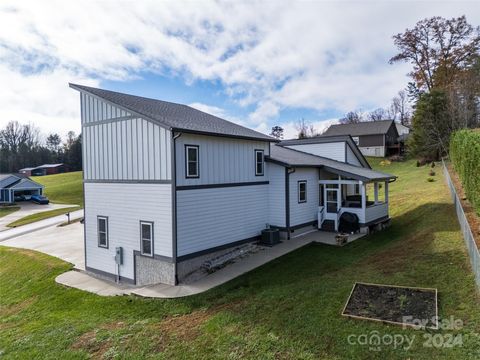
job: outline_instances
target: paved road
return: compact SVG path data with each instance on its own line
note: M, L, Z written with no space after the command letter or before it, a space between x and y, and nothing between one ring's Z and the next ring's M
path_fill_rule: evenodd
M27 234L56 225L61 224L67 220L66 214L61 215L42 220L29 224L21 226L0 232L0 245L3 241L21 236ZM71 220L79 219L79 218L83 217L83 209L69 213L71 214Z
M76 205L60 204L55 204L51 203L46 205L41 205L30 202L22 202L17 204L20 208L20 209L10 214L0 218L0 232L6 231L10 229L6 225L10 224L10 223L27 216L38 213L52 210L56 209L72 207Z

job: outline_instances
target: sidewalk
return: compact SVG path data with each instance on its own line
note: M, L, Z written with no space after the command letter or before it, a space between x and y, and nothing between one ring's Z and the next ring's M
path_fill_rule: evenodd
M66 214L62 214L57 216L42 220L29 224L21 226L0 232L0 242L10 239L32 232L63 223L67 220ZM83 217L83 208L70 213L70 220L72 221Z
M273 260L298 249L313 242L317 242L327 244L334 244L334 234L317 231L311 232L283 242L272 247L266 247L256 253L251 255L225 267L191 284L182 284L175 286L163 284L159 284L141 287L121 285L108 281L97 278L85 272L74 271L70 271L60 275L56 278L56 282L60 284L104 296L127 295L131 294L148 298L175 298L193 295L201 293L227 282L233 279ZM353 241L365 235L358 234L350 237L349 242Z

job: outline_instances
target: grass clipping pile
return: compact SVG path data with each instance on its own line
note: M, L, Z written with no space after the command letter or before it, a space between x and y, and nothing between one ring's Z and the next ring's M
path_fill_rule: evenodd
M437 290L428 288L403 287L399 286L385 285L362 283L357 282L353 287L349 298L342 313L343 316L359 319L369 320L406 326L418 326L420 322L425 328L438 329L438 319Z

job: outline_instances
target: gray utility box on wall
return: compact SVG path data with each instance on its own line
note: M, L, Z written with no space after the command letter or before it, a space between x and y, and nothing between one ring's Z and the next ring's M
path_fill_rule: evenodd
M266 229L262 230L261 243L261 244L269 246L272 246L276 244L280 243L280 234L278 229L277 229L269 228L271 229Z

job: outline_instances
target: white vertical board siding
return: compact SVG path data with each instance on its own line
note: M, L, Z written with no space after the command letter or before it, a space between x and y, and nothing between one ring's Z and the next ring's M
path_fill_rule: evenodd
M120 270L121 276L134 279L133 256L133 250L140 250L140 220L154 222L154 254L170 257L172 256L172 221L171 184L164 184L85 183L85 226L87 266L99 270L113 274L117 273L114 259L116 247L123 247L123 264ZM108 216L108 237L109 249L98 247L97 228L97 216Z
M81 91L80 96L81 101L82 133L84 134L83 149L84 180L171 180L171 132L158 125L142 118L133 118L133 114L105 102Z
M361 163L355 154L350 147L346 143L346 156L347 154L346 162L350 164L363 167Z
M176 154L177 176L176 181L178 186L187 185L197 185L230 183L264 181L268 180L267 170L265 165L263 176L255 176L255 149L259 149L264 150L264 156L269 155L269 143L267 142L208 136L183 133L176 141ZM199 145L199 178L187 179L185 175L185 145Z
M177 191L177 248L178 256L185 255L257 236L268 222L268 185L256 185L252 186L243 186Z
M304 144L300 145L290 145L286 146L286 147L315 155L324 157L343 162L345 162L345 142L333 142L331 143Z
M101 121L112 119L120 117L132 116L132 114L115 106L109 104L93 96L91 96L83 92L80 92L81 112L81 120L82 124L86 124Z
M269 176L269 183L268 187L269 193L269 206L268 213L269 217L268 224L281 227L286 227L285 190L285 167L268 162L267 164Z
M106 123L94 124L84 127L84 142L83 146L85 175L85 180L171 180L171 152L170 148L171 138L170 131L164 129L159 126L141 118L136 118Z
M318 169L308 168L296 168L294 173L289 174L289 186L290 192L289 196L290 202L290 225L291 227L313 221L317 219L317 215L319 203L319 180ZM298 203L298 181L302 180L307 180L307 196L306 194L307 201L304 203Z

